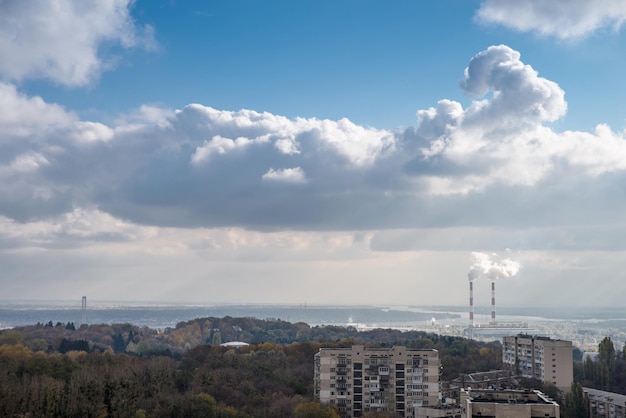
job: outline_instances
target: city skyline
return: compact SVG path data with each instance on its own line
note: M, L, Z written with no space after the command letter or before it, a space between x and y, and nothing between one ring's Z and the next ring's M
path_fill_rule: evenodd
M467 275L476 273L475 296L488 306L489 280L498 280L498 304L510 306L619 306L624 288L626 141L623 75L626 71L625 33L626 5L617 0L591 2L555 0L548 6L537 0L510 1L364 2L134 1L84 2L61 0L54 2L2 2L0 6L0 278L4 299L79 299L83 294L98 300L230 303L279 303L421 305L468 305Z

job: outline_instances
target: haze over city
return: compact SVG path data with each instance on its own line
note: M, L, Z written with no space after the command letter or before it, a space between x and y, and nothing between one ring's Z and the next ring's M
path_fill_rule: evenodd
M489 305L489 280L497 280L500 306L619 306L625 290L626 137L626 33L626 4L621 0L413 1L151 1L10 1L0 1L0 283L4 300L71 299L208 303L255 303L467 305L467 281L474 280L476 305Z

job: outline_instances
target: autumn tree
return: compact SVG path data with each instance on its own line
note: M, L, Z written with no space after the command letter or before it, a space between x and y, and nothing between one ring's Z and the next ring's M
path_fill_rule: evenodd
M329 406L325 405L315 402L305 402L307 403L302 403L297 406L294 411L294 418L340 418L336 411Z

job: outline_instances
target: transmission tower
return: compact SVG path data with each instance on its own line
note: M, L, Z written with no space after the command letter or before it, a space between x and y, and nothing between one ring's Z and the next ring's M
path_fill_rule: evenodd
M82 300L81 317L81 325L87 324L86 323L86 314L87 300L86 296L82 296Z

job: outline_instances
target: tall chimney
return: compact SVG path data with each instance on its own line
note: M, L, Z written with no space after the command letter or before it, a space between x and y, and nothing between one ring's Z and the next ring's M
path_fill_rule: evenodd
M492 309L491 320L492 324L496 325L496 311L495 292L495 281L492 281L491 285L492 291L492 301L491 299Z
M469 309L470 307L469 314L469 318L470 326L474 326L474 310L473 289L473 281L469 281Z

